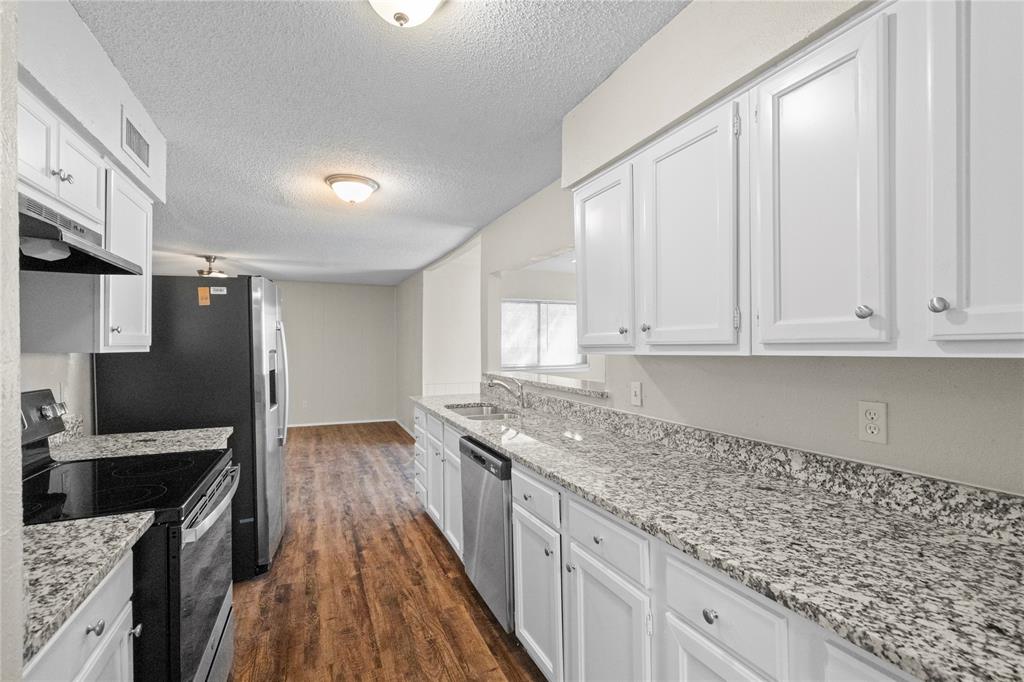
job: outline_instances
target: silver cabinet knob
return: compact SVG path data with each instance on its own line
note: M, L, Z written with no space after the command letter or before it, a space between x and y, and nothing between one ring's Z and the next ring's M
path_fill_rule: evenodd
M624 335L628 333L628 328L624 327L619 327L618 332L620 335Z
M949 310L950 304L948 300L942 297L932 297L928 303L928 309L934 313L941 313Z
M860 319L868 319L874 315L874 310L870 307L866 305L858 305L855 309L855 316Z
M60 182L67 182L72 185L74 180L72 174L65 172L62 168L57 170L51 170L51 176L57 176Z
M575 565L571 563L567 563L566 566L566 570L571 573L576 569Z
M143 624L139 623L129 631L129 636L133 637L137 639L141 637L142 627L143 629Z
M532 500L532 495L528 493L523 493L523 497L524 501L529 501L531 498Z
M643 323L641 326L641 331L643 332L647 332L652 328L647 323Z
M545 557L546 556L551 556L552 552L549 547L545 547L544 550Z
M74 180L73 174L67 173L63 180L69 184L73 184Z
M122 333L122 327L120 326L112 326L111 328L111 332L113 333L120 334Z
M600 544L602 543L604 538L600 536L593 536L593 540L595 544Z
M719 618L719 614L715 610L706 608L702 612L703 618L707 624L711 625L715 623Z
M102 618L94 624L86 627L86 634L94 634L97 636L101 636L105 629L105 622Z

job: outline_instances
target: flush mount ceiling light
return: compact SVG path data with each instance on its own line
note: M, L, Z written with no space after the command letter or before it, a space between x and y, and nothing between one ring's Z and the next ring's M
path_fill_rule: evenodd
M443 0L369 0L369 5L387 22L395 26L407 28L413 27L421 24L431 17Z
M327 177L325 181L333 190L339 198L351 204L359 203L366 200L375 191L380 187L376 181L363 176L347 174L336 174Z
M209 255L203 257L207 263L207 267L205 270L201 269L197 270L198 275L204 277L212 277L225 278L229 276L226 273L220 270L214 270L213 265L217 258L218 257Z

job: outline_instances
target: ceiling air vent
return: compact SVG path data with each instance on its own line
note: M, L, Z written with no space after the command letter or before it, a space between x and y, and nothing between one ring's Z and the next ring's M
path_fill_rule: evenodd
M131 151L144 166L149 166L150 145L134 125L131 120L125 117L125 145L129 151Z

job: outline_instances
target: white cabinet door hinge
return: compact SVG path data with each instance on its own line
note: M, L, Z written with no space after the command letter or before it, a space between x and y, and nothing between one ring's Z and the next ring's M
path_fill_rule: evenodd
M733 328L739 330L741 325L741 313L739 307L734 308L733 315Z
M737 113L733 118L733 122L732 127L734 136L739 136L741 132L741 118Z
M646 615L647 632L648 636L653 636L653 615L649 610Z

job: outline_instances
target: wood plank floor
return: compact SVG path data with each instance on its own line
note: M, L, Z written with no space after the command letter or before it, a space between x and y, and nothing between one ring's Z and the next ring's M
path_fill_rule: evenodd
M275 680L463 680L542 680L541 674L513 638L503 633L469 583L457 556L417 502L412 487L412 438L394 422L291 429L287 449L288 526L278 555L269 573L235 586L234 598L237 628L233 678L236 682Z

